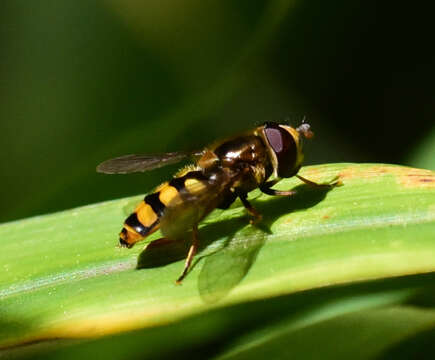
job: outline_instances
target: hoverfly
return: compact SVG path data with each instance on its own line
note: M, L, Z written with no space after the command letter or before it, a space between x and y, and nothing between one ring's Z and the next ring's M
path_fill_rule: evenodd
M134 211L124 222L119 241L121 246L129 248L160 228L163 236L168 239L176 240L188 230L192 230L192 241L186 258L183 272L176 282L180 284L188 272L199 245L198 225L214 208L227 209L238 197L252 218L251 223L261 221L261 215L248 201L247 194L257 188L267 195L288 196L295 194L292 190L284 191L272 189L281 179L296 176L302 181L313 186L332 186L336 184L318 184L302 177L297 174L303 162L302 137L311 138L313 134L308 123L303 123L297 128L273 122L269 122L246 133L212 144L201 151L187 152L173 152L149 155L129 155L107 160L96 167L98 172L112 174L121 174L147 171L178 162L192 156L196 163L180 170L171 180L160 185L140 202Z

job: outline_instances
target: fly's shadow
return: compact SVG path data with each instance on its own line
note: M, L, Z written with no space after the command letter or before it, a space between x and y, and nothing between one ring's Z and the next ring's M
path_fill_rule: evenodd
M223 298L238 284L239 284L249 271L265 241L269 230L264 227L247 225L243 218L238 220L241 221L241 229L226 238L221 248L211 254L203 256L204 263L199 276L198 283L199 294L204 301L208 303L213 303Z
M259 202L253 201L253 205L258 209L263 216L262 222L257 225L249 225L247 216L243 216L205 225L199 231L200 242L199 251L191 270L193 270L200 261L204 262L198 280L198 287L201 298L208 303L218 301L227 295L247 274L255 261L260 250L271 232L270 227L283 214L304 210L314 206L323 200L331 189L326 187L316 188L303 184L294 188L295 195L288 197L275 197L268 200ZM183 239L171 240L163 238L152 242L139 254L137 269L160 267L186 258L192 239L191 232L187 232Z

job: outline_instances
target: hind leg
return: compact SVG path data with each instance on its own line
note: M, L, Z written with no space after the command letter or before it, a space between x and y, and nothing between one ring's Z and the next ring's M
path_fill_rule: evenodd
M180 277L176 280L176 284L179 285L185 277L187 274L191 266L192 261L198 249L199 242L198 235L198 227L199 226L195 225L192 230L192 243L189 250L185 263L184 269Z

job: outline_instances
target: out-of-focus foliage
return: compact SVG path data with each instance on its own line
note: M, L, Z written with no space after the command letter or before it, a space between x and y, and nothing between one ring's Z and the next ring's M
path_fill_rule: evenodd
M411 163L420 168L425 168L435 170L435 127L430 133L426 135L422 141L410 155L407 162Z
M316 133L316 138L307 145L307 163L350 161L392 162L426 166L429 162L412 159L411 154L433 126L435 70L432 40L432 13L422 5L351 1L307 2L293 0L253 1L137 1L43 1L5 0L0 5L0 148L0 184L3 190L0 208L0 222L147 191L174 172L174 167L145 174L126 176L103 176L94 172L97 163L113 156L137 152L153 152L197 148L210 141L268 120L299 122L305 115Z

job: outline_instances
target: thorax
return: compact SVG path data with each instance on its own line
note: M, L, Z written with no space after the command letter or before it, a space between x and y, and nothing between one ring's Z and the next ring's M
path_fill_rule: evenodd
M255 135L243 135L215 144L209 148L198 162L198 164L205 172L212 171L219 168L228 173L233 174L235 180L234 187L244 192L248 192L256 188L268 178L272 173L273 169L265 146L261 138Z

